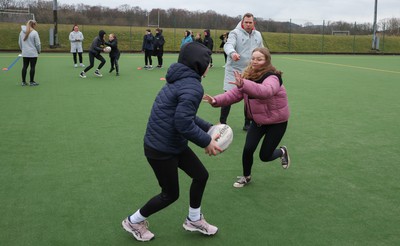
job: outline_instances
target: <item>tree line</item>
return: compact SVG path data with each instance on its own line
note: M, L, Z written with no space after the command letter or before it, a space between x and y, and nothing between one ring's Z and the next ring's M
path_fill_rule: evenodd
M150 11L143 9L138 6L131 6L127 4L121 5L116 8L112 8L101 6L94 6L83 4L62 4L58 5L57 18L57 22L61 24L70 24L128 26L157 26L169 28L208 29L230 30L241 20L241 16L232 17L220 14L212 10L204 11L190 11L183 9L171 8L166 10L162 9L151 9ZM317 34L330 34L334 31L350 31L351 35L365 35L372 34L373 30L373 23L350 23L342 21L331 21L315 24L308 22L301 24L297 24L290 21L275 21L271 19L265 19L256 16L257 24L256 28L263 32L292 33ZM0 11L6 9L27 9L35 15L35 19L41 23L45 23L49 24L54 23L53 10L53 1L48 1L40 0L36 1L16 0L2 0L0 4ZM378 21L379 31L389 35L400 35L400 18L392 18Z

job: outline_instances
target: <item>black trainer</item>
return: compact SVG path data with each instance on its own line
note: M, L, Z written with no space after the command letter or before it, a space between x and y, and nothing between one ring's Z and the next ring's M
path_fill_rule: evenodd
M30 86L38 86L40 84L38 83L37 83L33 81L34 82L30 82Z
M22 86L27 86L27 83L26 82L22 82L21 85Z

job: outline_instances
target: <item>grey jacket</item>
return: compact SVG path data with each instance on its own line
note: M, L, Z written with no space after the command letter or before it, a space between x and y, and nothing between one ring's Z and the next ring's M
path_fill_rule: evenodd
M263 40L260 32L253 29L250 34L245 31L242 27L241 22L239 22L235 29L229 32L228 39L224 46L224 52L228 55L227 60L225 67L224 88L225 92L237 86L228 83L235 81L235 79L233 71L237 71L242 72L246 68L249 63L251 59L251 55L253 50L258 47L263 47ZM236 61L232 60L231 54L235 52L240 55L240 60Z
M84 40L84 36L83 36L82 32L78 31L79 32L72 31L69 35L69 40L71 44L71 47L70 52L72 53L79 52L83 52L82 41Z
M41 51L41 44L38 32L37 31L33 29L26 40L25 41L23 40L25 36L26 30L26 26L24 25L22 26L21 27L21 31L19 37L19 46L22 52L22 57L38 57L38 55Z

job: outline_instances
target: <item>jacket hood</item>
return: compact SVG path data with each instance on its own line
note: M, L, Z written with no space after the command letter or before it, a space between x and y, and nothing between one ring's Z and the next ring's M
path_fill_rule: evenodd
M104 30L100 30L99 33L99 34L100 39L104 39L103 38L106 33Z
M235 29L237 29L245 33L247 33L245 29L244 29L242 25L242 21L240 21L237 25ZM255 31L255 27L253 28L251 33L253 33Z
M211 52L209 48L208 48L204 45L198 42L191 42L182 46L181 50L180 51L178 59L178 63L180 63L185 65L196 72L199 76L202 76L208 67L210 63L211 59Z

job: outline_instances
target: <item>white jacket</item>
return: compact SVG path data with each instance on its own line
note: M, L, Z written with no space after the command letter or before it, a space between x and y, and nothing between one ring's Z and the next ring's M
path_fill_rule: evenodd
M226 91L236 87L236 85L229 84L229 82L234 82L235 80L233 71L237 71L242 72L246 68L249 63L251 59L251 55L253 50L258 47L263 47L263 40L260 32L254 29L250 34L245 31L242 27L242 22L239 22L235 29L229 32L228 39L224 46L224 52L228 55L227 60L225 67L224 88L222 88ZM240 60L236 61L232 60L231 54L235 52L240 55Z
M82 33L83 32L77 31L79 32L72 31L69 35L69 40L71 43L71 48L70 52L72 53L79 52L83 52L82 43L83 39L84 41L84 37Z
M25 42L24 39L26 31L26 26L24 25L22 26L21 27L21 31L19 37L19 45L21 52L22 57L27 57L31 58L34 57L38 57L38 55L41 51L41 44L38 32L35 30L33 28Z

